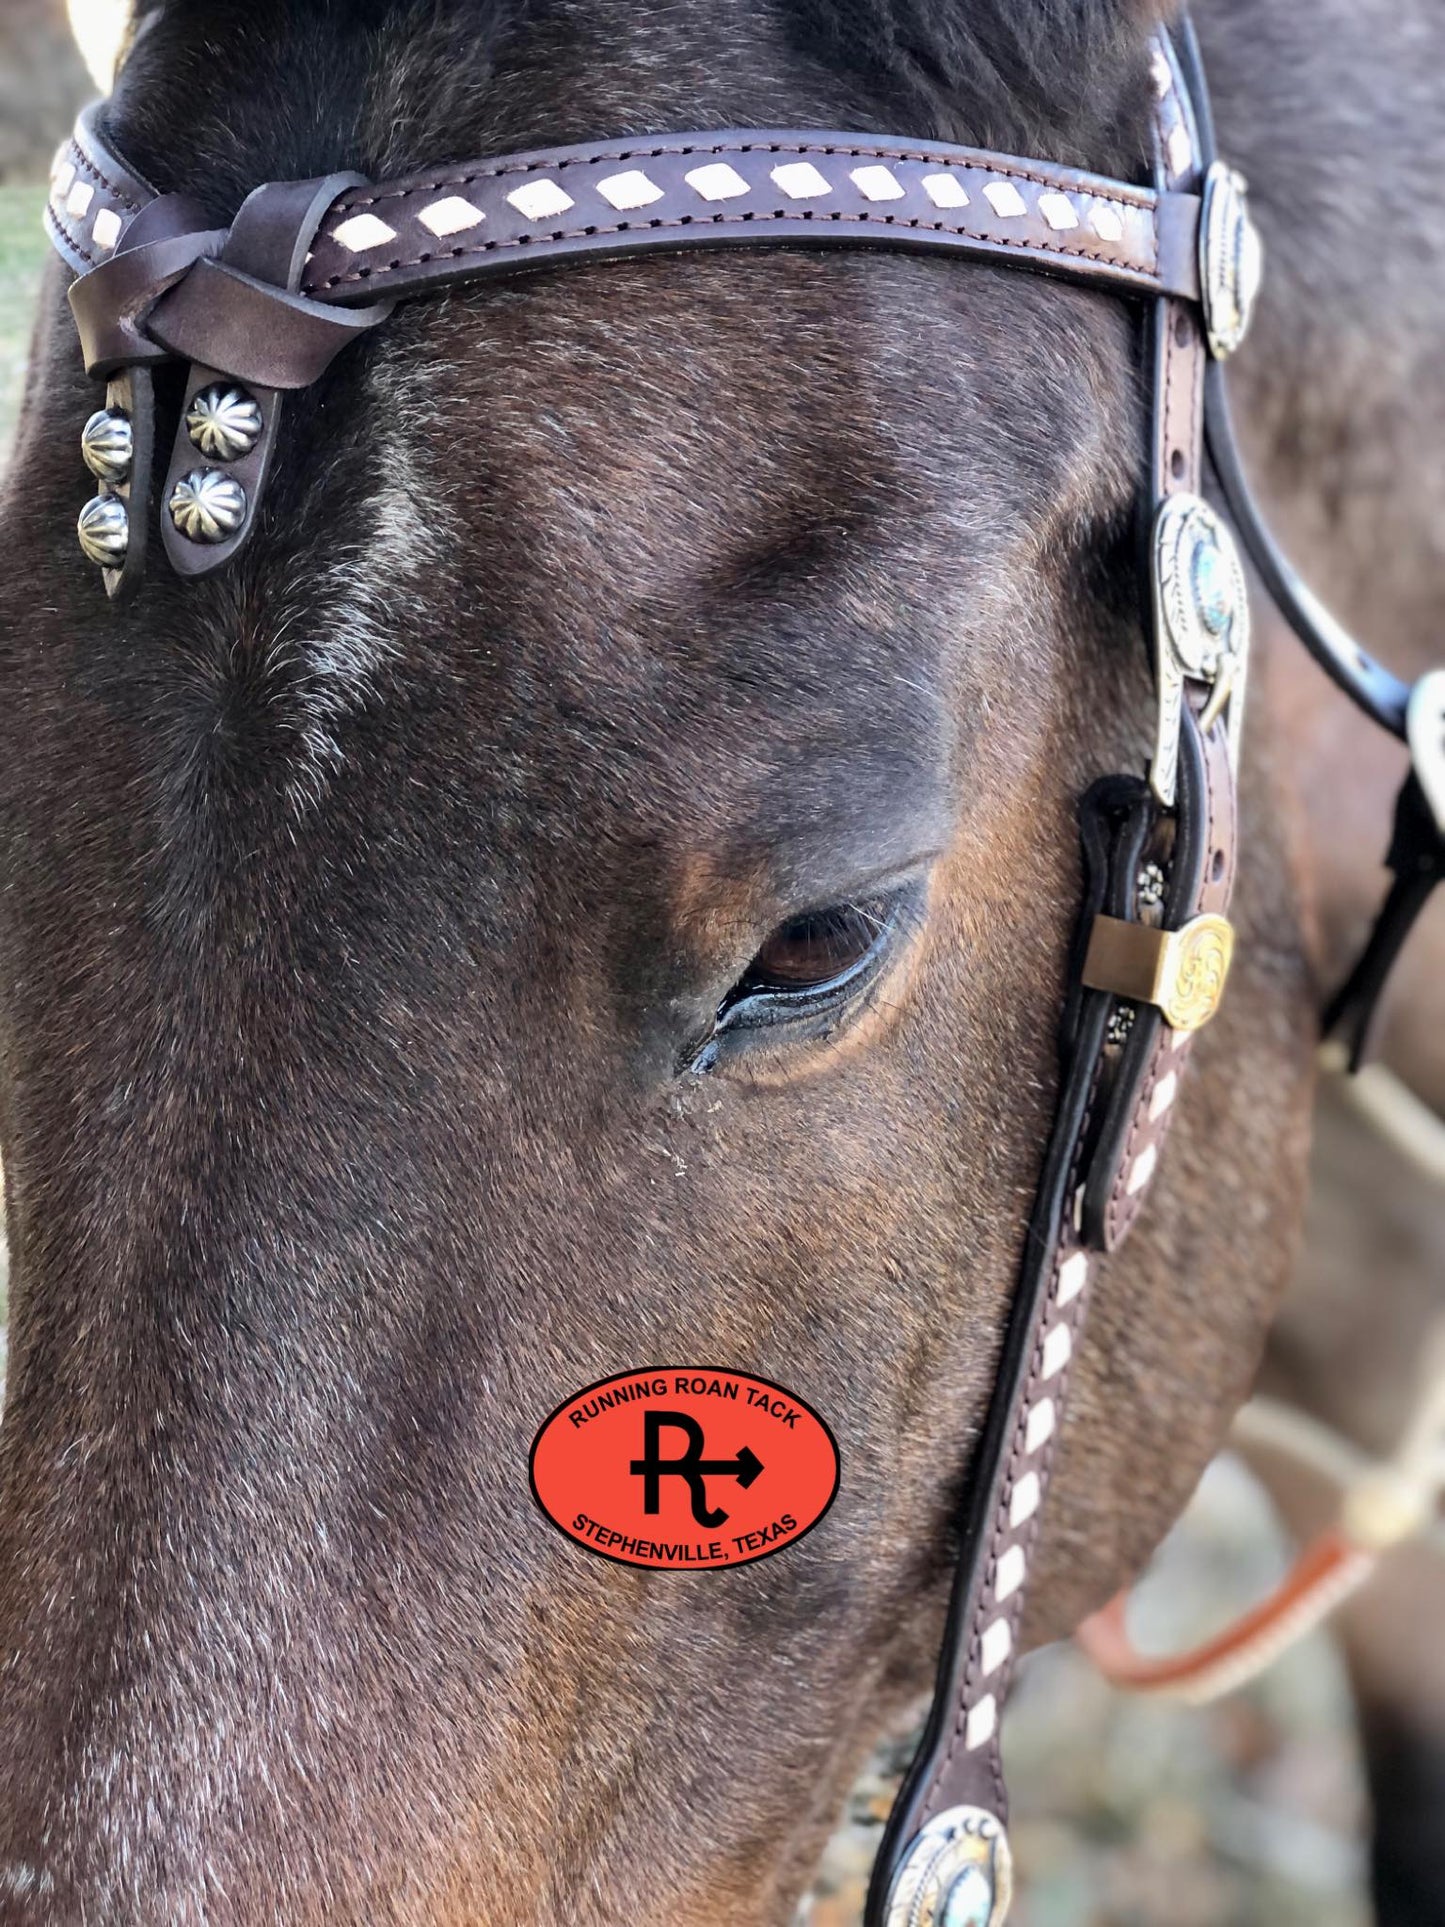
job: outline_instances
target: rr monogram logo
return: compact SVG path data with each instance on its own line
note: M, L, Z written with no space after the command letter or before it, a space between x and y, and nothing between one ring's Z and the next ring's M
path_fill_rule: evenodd
M630 1471L644 1480L644 1513L654 1515L660 1511L662 1477L679 1476L688 1483L692 1516L698 1525L711 1530L723 1525L731 1515L724 1509L708 1507L705 1481L708 1476L731 1478L745 1491L765 1468L748 1447L744 1445L733 1460L704 1460L705 1438L702 1426L688 1414L649 1408L644 1412L644 1457L631 1462ZM683 1433L688 1442L681 1457L665 1459L661 1456L661 1434L664 1426Z

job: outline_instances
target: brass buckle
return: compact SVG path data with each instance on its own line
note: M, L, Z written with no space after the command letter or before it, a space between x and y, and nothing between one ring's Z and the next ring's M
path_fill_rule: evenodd
M1210 1021L1220 1005L1227 980L1235 943L1233 927L1223 915L1204 912L1176 931L1166 931L1100 914L1095 918L1081 979L1086 987L1157 1007L1172 1030L1195 1032Z

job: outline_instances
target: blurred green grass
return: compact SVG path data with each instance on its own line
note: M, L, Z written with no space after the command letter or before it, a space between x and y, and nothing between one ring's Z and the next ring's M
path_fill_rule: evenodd
M0 186L0 458L8 449L20 408L34 307L46 258L47 244L42 226L43 189L31 186Z

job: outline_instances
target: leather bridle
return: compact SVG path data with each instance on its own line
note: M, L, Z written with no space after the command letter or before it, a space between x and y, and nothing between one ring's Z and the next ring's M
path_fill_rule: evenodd
M699 247L848 246L930 251L1062 277L1141 304L1149 329L1153 400L1146 503L1157 728L1147 773L1106 776L1083 798L1084 899L1060 1035L1061 1085L985 1434L971 1469L956 1577L931 1719L882 1841L867 1905L867 1927L999 1927L1012 1889L999 1728L1071 1370L1098 1270L1133 1227L1156 1169L1196 1032L1215 1013L1229 969L1237 835L1236 780L1250 636L1246 582L1230 530L1202 498L1206 443L1235 526L1273 599L1321 664L1363 711L1414 749L1390 856L1398 882L1344 1005L1358 1013L1357 1045L1390 959L1445 861L1445 671L1408 688L1368 658L1295 579L1251 499L1230 428L1222 364L1244 336L1259 279L1260 252L1241 179L1216 158L1197 49L1188 24L1153 45L1153 182L1134 186L1051 164L929 142L792 131L705 132L560 148L442 167L382 185L349 174L258 187L221 229L184 193L157 194L108 144L103 106L88 110L56 160L47 225L75 278L69 296L88 372L109 385L82 441L100 490L80 515L81 542L113 596L133 595L142 579L151 509L157 363L188 363L180 415L160 492L163 550L179 576L202 577L232 561L255 529L286 400L408 297L563 263Z

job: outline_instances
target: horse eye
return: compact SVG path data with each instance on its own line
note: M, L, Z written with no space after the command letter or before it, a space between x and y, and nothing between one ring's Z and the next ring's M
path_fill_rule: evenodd
M777 925L719 1005L709 1038L691 1062L693 1071L710 1071L757 1041L759 1033L806 1034L818 1039L831 1037L865 1001L895 948L894 938L921 918L923 886L916 877L888 891L802 912Z
M846 976L868 957L890 927L892 906L884 899L867 902L845 903L803 913L778 926L758 951L728 1001L763 992L783 993L816 991Z

